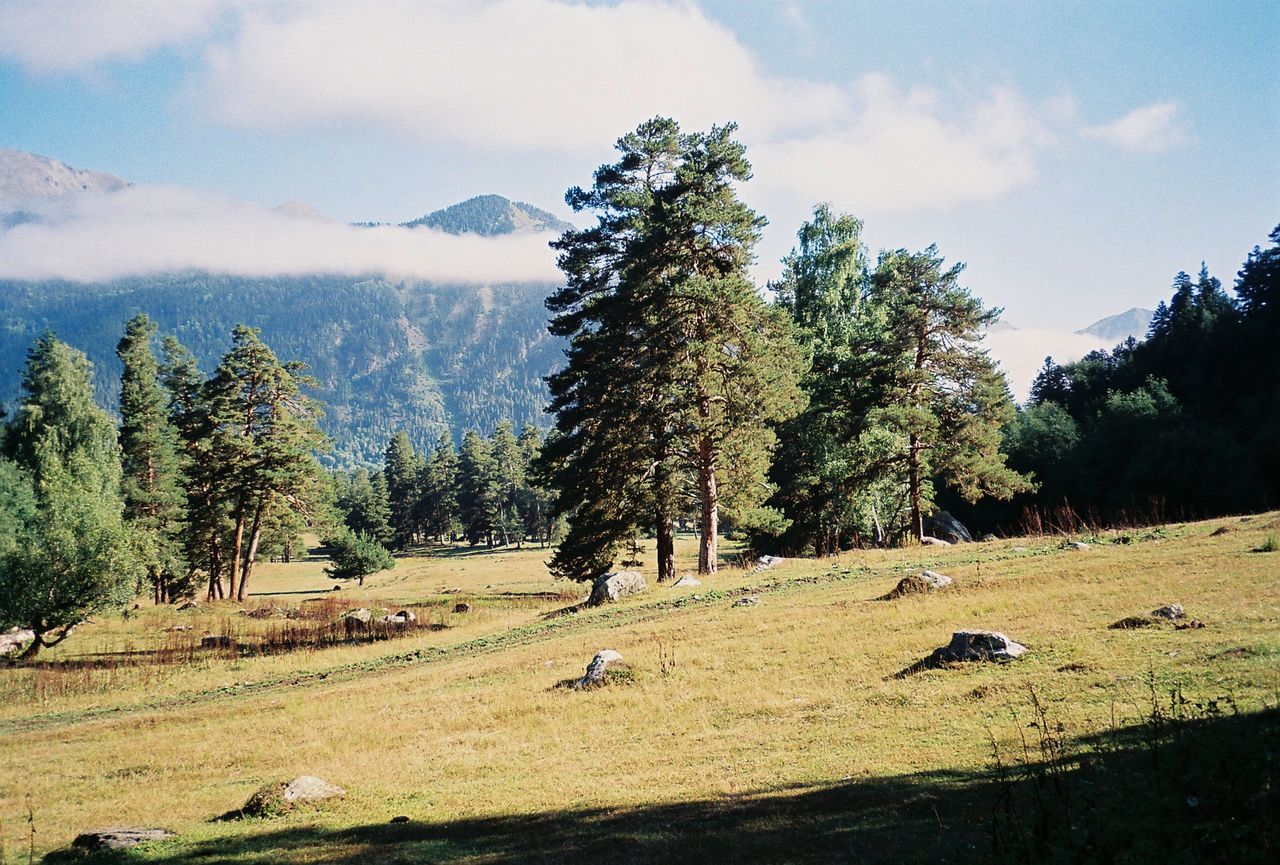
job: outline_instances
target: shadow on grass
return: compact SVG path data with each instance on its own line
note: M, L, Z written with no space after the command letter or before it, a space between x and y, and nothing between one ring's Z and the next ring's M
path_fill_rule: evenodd
M257 832L153 849L146 859L200 865L301 861L331 865L368 862L583 863L660 862L693 865L724 862L1159 862L1166 865L1197 862L1275 862L1280 811L1277 771L1280 711L1224 715L1216 704L1199 708L1194 719L1156 710L1144 725L1063 741L1037 702L1031 743L1011 760L1002 754L986 772L894 776L695 801L617 808L588 808L442 822L389 823L392 812L367 825L335 829L267 821L249 829ZM120 854L81 858L60 852L45 861L137 862L145 857Z

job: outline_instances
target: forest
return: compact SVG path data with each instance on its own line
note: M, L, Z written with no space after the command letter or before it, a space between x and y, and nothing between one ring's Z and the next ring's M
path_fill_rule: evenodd
M244 599L259 559L298 556L303 532L315 532L329 548L334 580L358 579L396 565L391 553L427 545L548 546L552 575L591 581L617 564L636 566L639 539L654 539L658 580L675 578L674 537L691 529L698 541L698 573L717 571L719 537L730 532L758 552L821 556L856 547L929 543L932 520L943 506L981 532L1052 531L1262 510L1280 502L1280 370L1271 341L1280 330L1280 228L1249 254L1229 291L1203 267L1196 279L1179 272L1145 339L1061 365L1047 358L1026 406L1017 407L981 336L1000 316L962 285L963 264L948 263L936 248L869 251L860 219L819 204L799 231L780 278L763 293L747 274L764 220L738 197L751 169L732 124L696 133L657 117L618 140L618 160L597 170L591 187L570 189L565 200L595 224L565 230L553 244L565 281L545 301L551 316L545 341L488 323L475 358L526 356L532 345L564 344L564 362L548 375L550 434L527 414L463 412L476 421L455 444L439 406L448 389L423 387L426 401L368 423L352 453L378 453L376 468L333 468L321 399L343 375L280 358L255 327L230 328L230 347L207 374L191 347L226 338L209 330L167 333L145 312L129 318L116 345L115 413L105 408L89 357L48 331L29 348L17 409L4 423L0 467L0 625L32 629L28 656L58 642L87 616L148 592L157 605L195 597ZM483 377L473 370L448 399L456 412L468 393L506 392L527 407L534 373ZM340 313L354 323L393 286L371 282ZM338 411L348 416L364 385L356 380ZM383 372L414 375L411 361Z

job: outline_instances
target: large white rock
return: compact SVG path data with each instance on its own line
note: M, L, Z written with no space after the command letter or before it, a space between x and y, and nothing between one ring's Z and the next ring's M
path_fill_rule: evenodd
M290 811L299 805L313 803L345 796L344 789L315 776L297 776L288 782L270 784L260 789L252 795L240 812L240 816L258 817L271 816Z
M682 577L673 584L676 587L696 587L701 585L701 581L691 575L687 575Z
M761 555L755 562L755 571L761 571L770 569L786 561L783 557L768 555Z
M647 584L642 574L632 571L620 571L604 574L594 581L591 593L587 601L587 606L596 606L609 602L615 602L625 597L642 592L647 589Z
M4 633L0 634L0 655L14 654L35 638L34 631L15 627Z

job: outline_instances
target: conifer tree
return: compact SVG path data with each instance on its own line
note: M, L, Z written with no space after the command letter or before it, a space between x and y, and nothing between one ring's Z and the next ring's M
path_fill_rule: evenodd
M21 403L4 437L4 458L0 460L0 495L11 535L0 543L0 628L19 626L33 630L34 638L22 657L33 658L42 648L58 644L88 615L126 603L135 595L143 572L136 550L136 542L123 516L120 452L113 422L92 400L91 367L85 355L46 333L31 348L22 381Z
M423 529L427 535L436 537L443 543L456 532L459 521L460 468L458 455L449 436L441 436L423 471L422 492L423 497L422 518Z
M400 430L389 441L385 454L383 474L386 482L394 547L401 550L415 542L418 531L417 523L421 493L419 484L422 467L422 462L406 432Z
M523 546L524 522L520 513L520 503L526 483L526 475L524 454L515 435L510 421L504 420L497 425L490 440L490 451L492 455L494 475L494 525L505 546L515 541L517 547Z
M467 430L459 454L459 519L468 542L474 546L484 541L493 546L498 494L497 474L491 446L487 440L474 430Z
M144 313L126 323L125 333L116 348L123 367L121 382L119 443L122 451L123 489L126 515L145 543L148 572L155 604L164 603L186 595L190 590L179 541L185 509L177 447L177 432L168 416L167 398L159 382L159 367L151 346L157 327Z

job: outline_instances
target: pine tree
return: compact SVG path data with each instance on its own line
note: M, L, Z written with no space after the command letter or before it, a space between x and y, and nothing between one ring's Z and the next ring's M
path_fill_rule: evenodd
M333 563L324 570L330 578L339 580L356 579L359 585L363 586L363 580L369 575L394 568L395 560L391 553L374 539L348 531L343 531L331 543L330 557Z
M970 502L983 495L1006 499L1031 487L1024 477L1008 468L1000 448L1000 427L1012 419L1014 410L1005 380L979 342L984 328L999 318L1000 309L988 310L958 283L961 263L944 270L942 258L933 246L918 254L900 250L881 254L872 284L873 301L885 312L884 338L872 346L876 379L884 384L875 419L902 437L894 459L906 467L910 516L908 533L917 539L923 536L923 516L932 499L932 480L935 476L956 489Z
M497 471L490 444L475 430L467 430L459 454L459 517L465 537L473 547L484 540L492 548L497 513L498 493Z
M393 543L396 549L404 549L416 541L418 532L418 515L421 492L419 484L422 467L422 462L406 432L400 431L393 436L386 449L383 473L386 481L390 514L390 523L393 533Z
M125 515L145 542L154 602L159 604L187 595L190 589L178 536L186 513L177 449L178 435L169 418L166 396L159 382L159 367L151 346L157 328L144 313L126 323L125 333L116 349L123 366L121 382L119 440L122 456Z
M761 477L774 441L769 425L798 408L798 357L784 318L768 308L746 275L763 220L738 200L735 185L750 178L750 168L729 124L706 133L682 134L674 121L655 117L618 141L619 162L598 169L592 190L571 189L565 199L576 210L596 211L598 226L568 233L554 243L567 284L548 300L553 334L570 338L567 367L549 379L559 435L548 444L541 464L559 494L557 508L570 515L570 529L552 561L553 572L576 579L589 579L611 563L620 544L646 524L658 534L659 580L673 575L671 528L678 488L691 481L701 507L699 571L715 571L721 496L743 509L759 498Z
M423 471L423 495L422 518L424 531L429 536L437 537L442 543L453 536L459 524L460 465L458 455L449 437L441 436Z
M489 443L493 461L495 492L495 512L494 525L504 545L508 545L514 540L518 548L523 545L524 523L520 513L520 501L526 482L525 458L510 422L504 420L497 425Z
M0 627L21 626L33 630L35 637L22 656L33 658L41 648L56 645L89 615L127 602L135 595L144 572L136 553L136 541L124 519L119 448L112 419L92 401L91 366L83 354L46 333L31 348L23 377L21 404L4 438L5 459L0 461L0 495L12 535L0 544Z

